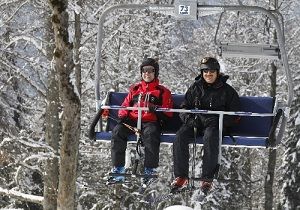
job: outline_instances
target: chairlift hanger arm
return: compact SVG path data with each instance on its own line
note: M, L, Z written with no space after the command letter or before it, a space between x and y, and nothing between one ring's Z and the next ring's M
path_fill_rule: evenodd
M290 107L292 102L293 96L293 84L288 64L287 53L284 46L284 34L279 22L274 13L282 17L278 11L271 11L261 7L256 6L234 5L233 6L227 5L201 5L196 3L197 7L198 15L200 10L217 10L221 12L230 11L254 11L259 12L266 15L274 24L277 32L278 38L278 42L281 53L281 57L287 78L288 88L288 95L287 106ZM96 52L95 77L95 87L96 107L97 110L100 106L100 87L99 83L100 81L101 59L101 54L102 42L104 35L104 31L103 27L106 16L111 12L118 9L135 9L139 10L144 9L148 9L159 12L159 8L163 8L169 10L174 9L175 12L177 8L173 5L143 4L121 4L112 6L103 11L102 15L100 17L98 25L97 44Z

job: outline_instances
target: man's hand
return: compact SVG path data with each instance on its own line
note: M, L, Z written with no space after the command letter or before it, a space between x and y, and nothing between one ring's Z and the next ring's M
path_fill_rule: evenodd
M219 118L218 116L206 115L207 116L202 116L204 125L206 127L218 127L219 123Z
M117 120L118 125L119 124L123 123L127 123L128 121L128 117L124 116L126 117L119 117Z
M149 107L149 112L152 113L156 113L156 111L159 107L157 105L149 104L148 109Z
M198 127L198 128L203 126L203 125L201 121L201 115L196 116L198 115L195 116L197 117L193 116L190 116L186 119L185 124L191 127Z

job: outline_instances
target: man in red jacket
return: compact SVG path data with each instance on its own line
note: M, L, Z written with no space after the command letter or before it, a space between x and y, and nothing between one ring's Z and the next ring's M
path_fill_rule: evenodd
M160 137L162 126L168 118L172 117L172 112L156 112L156 108L172 108L173 103L170 90L159 84L158 76L159 74L159 65L155 59L147 58L141 63L140 70L142 81L131 86L128 93L121 106L130 107L148 107L150 111L142 111L141 120L142 118L141 136L145 149L144 171L145 175L154 175L159 162L159 157ZM119 118L118 123L112 132L111 153L113 167L112 172L115 173L124 173L125 171L124 164L125 166L125 153L127 145L127 137L134 132L126 127L123 123L136 127L138 116L138 110L119 110L118 115ZM109 178L108 182L112 183L124 181L124 176L113 176ZM145 177L143 180L143 184L147 184L150 179Z

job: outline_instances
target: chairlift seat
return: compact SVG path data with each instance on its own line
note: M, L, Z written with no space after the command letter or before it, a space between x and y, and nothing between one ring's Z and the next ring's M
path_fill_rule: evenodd
M272 126L273 116L241 116L241 120L239 124L231 129L231 133L234 137L234 141L230 136L224 136L222 143L223 146L250 147L268 147L268 139L270 130ZM240 99L241 107L241 111L245 112L260 113L273 113L275 101L274 97L263 97L241 96ZM168 121L165 127L161 136L161 143L165 143L169 144L174 142L177 130L179 129L182 123L179 117L179 113L174 113L173 117ZM107 123L107 127L106 131L96 132L96 140L107 141L111 141L111 131L117 123L113 120L108 117ZM108 100L106 105L121 105L121 104L128 93L110 92L108 96ZM180 105L184 99L184 94L172 94L175 109L180 109ZM115 119L119 117L117 117L118 110L110 109L108 115ZM128 137L128 142L136 142L136 135L132 135ZM203 144L203 140L201 136L197 140L197 144Z

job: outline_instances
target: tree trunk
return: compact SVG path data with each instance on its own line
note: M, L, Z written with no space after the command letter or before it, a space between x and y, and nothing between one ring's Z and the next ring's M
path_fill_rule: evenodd
M272 210L273 208L273 201L274 197L273 190L274 179L276 163L277 150L275 149L271 149L269 152L267 174L265 178L265 183L264 187L265 193L265 210Z
M75 31L74 42L74 50L75 72L76 84L75 82L78 92L78 94L81 95L81 65L80 54L81 40L82 35L81 28L80 18L81 19L80 14L77 14L75 11L74 13L75 19L74 27ZM82 7L82 2L81 0L77 0L77 5L81 7ZM76 199L75 200L75 206L77 206L77 204Z
M60 121L59 117L60 105L58 91L59 93L58 80L56 68L52 69L52 67L49 72L48 81L47 103L46 112L46 133L45 138L48 145L53 148L54 154L55 155L46 160L44 180L44 197L43 210L50 210L57 209L57 195L59 167L58 166L58 152L61 129ZM54 49L53 42L53 34L51 20L48 18L46 22L47 34L46 38L48 42L47 53L47 57L50 62L52 59L52 53Z
M276 164L277 150L272 148L269 150L268 163L267 174L265 178L264 190L265 192L265 205L264 203L265 210L272 210L273 208L274 193L273 192L274 178L275 174ZM271 74L270 78L271 82L271 86L270 95L273 97L277 96L276 95L276 89L277 83L276 85L277 72L277 68L273 61L271 64Z
M75 30L74 49L75 70L76 80L76 86L78 90L78 92L81 96L81 69L80 54L81 40L82 35L81 31L80 14L76 14L75 12L75 24L74 26ZM77 1L78 6L82 7L82 1L80 0Z
M58 190L57 209L66 210L71 210L75 209L76 174L78 157L78 152L80 133L80 112L81 108L79 91L76 86L75 67L73 60L73 52L72 54L73 46L69 41L68 28L68 22L69 18L66 10L69 1L65 0L58 1L56 0L49 0L53 12L52 19L55 36L55 45L56 47L54 53L55 67L59 75L59 90L62 106L62 135L60 153L60 160L59 181Z

